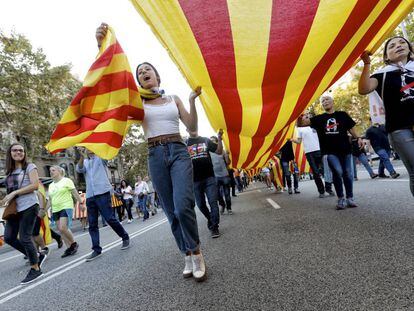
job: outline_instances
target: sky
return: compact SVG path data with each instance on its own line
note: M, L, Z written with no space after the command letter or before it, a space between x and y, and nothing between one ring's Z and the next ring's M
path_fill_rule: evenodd
M70 63L72 64L72 73L82 81L94 59L98 51L94 32L101 22L106 22L114 28L117 38L127 55L133 72L138 64L147 61L153 64L159 72L161 77L161 87L169 94L178 95L186 106L191 90L183 77L169 57L166 51L160 44L151 30L128 0L73 0L69 1L51 0L0 0L1 5L0 16L0 30L8 33L13 30L26 36L35 48L41 48L47 56L50 63L55 66ZM214 134L200 102L197 100L197 108L199 119L199 134L203 136L210 136ZM186 134L185 127L181 125L182 134Z

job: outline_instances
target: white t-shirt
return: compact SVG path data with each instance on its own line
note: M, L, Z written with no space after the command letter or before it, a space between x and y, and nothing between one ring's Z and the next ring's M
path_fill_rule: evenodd
M138 195L141 193L145 194L145 196L148 192L148 186L146 182L144 181L143 181L138 184L137 182L135 185L135 194Z
M302 127L298 128L298 137L302 138L302 142L304 145L304 149L305 153L308 153L321 150L320 149L320 148L318 136L316 130L315 130L309 126L305 127Z
M121 192L123 195L123 199L126 200L131 199L134 197L128 193L132 193L132 189L131 186L127 186L126 188L121 188Z

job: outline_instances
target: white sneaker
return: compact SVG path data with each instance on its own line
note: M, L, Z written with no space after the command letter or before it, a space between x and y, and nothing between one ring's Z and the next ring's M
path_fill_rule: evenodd
M192 255L192 263L193 267L192 274L196 281L199 282L204 281L206 278L206 268L205 264L204 259L201 253L198 255Z
M192 276L193 274L193 264L191 255L187 256L185 256L185 267L183 271L183 276L184 278L188 278Z
M127 224L128 222L128 224L132 222L132 220L128 219Z

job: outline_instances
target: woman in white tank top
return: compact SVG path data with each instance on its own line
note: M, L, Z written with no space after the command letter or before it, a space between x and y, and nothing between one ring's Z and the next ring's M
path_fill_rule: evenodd
M154 186L160 198L162 206L171 225L171 229L181 252L185 254L185 267L183 273L184 278L193 276L198 282L204 280L206 276L204 259L201 253L196 217L194 209L193 176L192 165L186 146L183 142L179 133L179 123L180 119L189 130L197 130L197 115L195 105L195 99L202 93L199 87L195 92L192 92L189 99L190 103L190 113L185 109L180 99L176 96L150 96L155 98L143 100L145 114L143 122L144 133L148 141L149 153L148 161L149 169ZM157 95L160 82L160 77L156 69L150 63L144 63L137 66L136 75L139 84L145 90L151 90Z
M206 276L206 270L204 260L200 250L200 244L196 216L194 209L195 202L193 188L193 176L192 163L188 151L179 134L179 119L191 131L197 130L197 115L195 105L195 100L201 93L201 87L191 93L189 100L191 109L188 113L178 96L161 96L159 89L161 79L156 69L150 63L141 63L136 70L136 77L141 88L140 93L143 100L145 114L143 122L143 129L148 142L149 153L148 160L149 169L155 190L159 196L162 206L169 221L173 235L180 250L185 256L185 267L183 273L184 277L194 277L196 281L203 281ZM99 46L107 33L108 25L102 23L96 32L96 38Z

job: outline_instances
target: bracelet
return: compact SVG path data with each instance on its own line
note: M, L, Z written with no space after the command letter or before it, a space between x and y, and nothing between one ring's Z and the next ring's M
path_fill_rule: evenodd
M370 63L365 63L364 61L364 65L372 64L369 62Z

